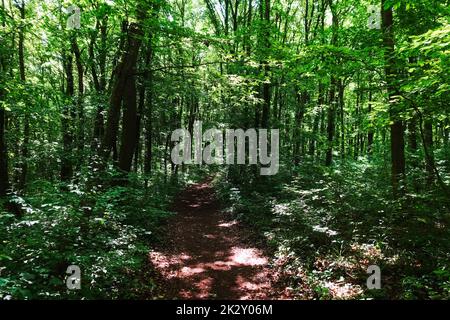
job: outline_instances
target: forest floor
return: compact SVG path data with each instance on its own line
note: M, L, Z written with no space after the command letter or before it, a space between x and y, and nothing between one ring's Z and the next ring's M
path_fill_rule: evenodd
M221 212L219 203L215 196L211 181L207 181L189 187L181 193L175 202L173 209L177 214L169 221L166 242L154 251L149 253L149 258L157 272L161 282L160 297L167 299L282 299L288 297L282 288L276 284L279 282L279 273L270 264L270 252L262 245L258 244L252 231L235 220L229 214Z

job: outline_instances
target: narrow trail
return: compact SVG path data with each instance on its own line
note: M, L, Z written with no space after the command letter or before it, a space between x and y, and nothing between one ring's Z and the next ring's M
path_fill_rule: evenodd
M239 223L220 211L219 202L215 199L213 190L209 181L191 186L182 193L175 203L174 210L178 213L170 220L168 230L167 243L156 251L150 252L149 259L161 277L163 296L168 299L277 299L282 298L274 287L275 272L270 269L268 265L269 260L262 250L251 243L249 233Z

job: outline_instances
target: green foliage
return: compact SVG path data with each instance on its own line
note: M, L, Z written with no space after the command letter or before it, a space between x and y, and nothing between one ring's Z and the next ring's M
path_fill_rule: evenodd
M183 185L221 171L216 186L221 200L235 216L256 229L275 250L275 257L289 274L289 285L301 297L322 299L347 297L448 299L450 148L450 21L449 0L230 1L116 0L26 0L22 19L19 1L5 0L0 4L0 110L2 116L0 162L4 188L0 200L0 299L115 298L149 298L158 284L145 262L148 249L159 241L164 241L166 219L171 216L168 206L177 190ZM242 165L225 169L218 166L175 166L170 162L171 132L179 128L191 128L195 120L202 120L205 128L258 128L279 129L281 169L275 177L258 177L255 167ZM125 112L130 110L121 96L116 120L111 102L125 91L118 80L132 61L131 76L124 79L135 95L128 100L137 107L129 128L139 127L139 133L125 136ZM392 40L386 38L387 32L367 27L369 5L393 12ZM390 166L397 151L405 149L404 194L393 200ZM386 278L382 291L365 291L366 266L372 263L381 265ZM65 290L64 273L70 263L82 267L82 290L73 292ZM132 173L117 172L121 149L136 142L139 148L126 154L133 157ZM69 15L64 9L75 3L82 11L80 29L69 30L66 23ZM99 149L105 138L105 128L115 127L112 131L111 155ZM141 41L135 64L128 51L133 40ZM137 26L142 34L129 40L130 28ZM398 138L401 148L391 148L391 138ZM402 124L400 132L390 129L394 121ZM320 164L331 154L332 159L326 168ZM386 40L393 42L387 51Z
M143 188L139 185L130 185L126 187L116 187L98 191L90 191L78 185L71 185L69 191L61 192L58 187L43 181L33 183L33 191L25 197L14 196L14 200L27 213L22 219L6 212L2 212L0 216L1 251L0 288L0 298L5 299L56 299L141 298L150 296L156 284L150 275L151 271L147 264L146 255L152 243L159 240L161 235L161 226L164 220L171 215L167 208L173 194L180 187L157 179L147 188ZM81 291L67 291L65 282L66 268L70 265L78 265L81 269Z
M293 275L291 286L299 292L304 291L304 282L311 288L310 296L322 299L366 297L379 298L412 298L445 299L448 295L448 271L445 267L450 259L450 234L448 230L450 204L443 194L430 194L426 195L410 194L403 201L392 200L388 190L389 174L380 169L381 165L362 161L357 162L351 161L337 165L332 170L311 164L305 164L291 174L282 171L279 176L269 178L270 182L238 183L224 173L216 182L219 197L234 216L258 230L268 244L274 248L276 259L284 261L283 269ZM371 264L379 265L382 270L382 291L367 290L365 283L367 278L366 269Z

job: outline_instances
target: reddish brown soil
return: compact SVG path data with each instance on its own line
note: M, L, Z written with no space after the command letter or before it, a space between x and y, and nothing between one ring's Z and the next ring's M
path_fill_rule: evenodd
M191 186L183 192L175 203L174 210L178 213L169 223L167 243L157 251L152 251L149 255L150 260L160 275L162 297L169 299L272 299L281 298L274 288L275 273L268 265L269 260L262 249L251 244L250 237L245 228L227 214L220 212L219 202L215 199L213 190L209 182Z

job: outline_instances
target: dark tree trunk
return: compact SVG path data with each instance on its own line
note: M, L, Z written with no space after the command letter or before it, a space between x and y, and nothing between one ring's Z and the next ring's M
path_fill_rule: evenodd
M412 184L415 192L419 192L420 188L420 180L419 182L420 177L416 175L416 171L420 165L417 152L418 151L417 130L417 116L413 116L407 123L408 127L408 147L410 154L411 162L411 166L414 172L413 175Z
M117 66L115 72L115 79L110 99L110 105L106 127L101 149L102 151L102 156L105 162L109 157L110 153L117 141L117 135L120 116L121 104L124 98L124 92L127 96L130 91L135 91L135 69L141 41L139 37L141 33L137 25L131 24L128 30L128 46L120 62ZM130 97L128 97L127 103L129 103L127 112L136 113L135 108L133 112L133 102ZM136 119L134 119L132 129L131 126L127 126L127 130L135 130ZM121 163L126 167L125 162ZM125 161L124 157L121 161ZM130 114L126 115L131 117ZM129 132L124 134L129 134Z
M137 120L137 127L136 140L137 142L134 159L134 168L137 172L138 163L139 163L140 146L141 126L144 113L147 94L147 88L151 72L150 70L151 66L152 53L151 40L151 36L146 47L145 56L144 67L143 65L144 70L139 90L139 102Z
M133 156L137 143L136 137L138 132L136 124L137 122L136 88L135 78L134 74L130 74L126 81L123 99L123 104L124 108L123 113L123 123L118 167L125 172L130 172Z
M339 102L340 118L340 129L341 133L340 142L340 148L341 158L345 158L345 123L344 125L345 118L344 109L345 105L344 98L345 88L342 80L338 80L338 98Z
M93 34L89 48L89 52L91 63L91 71L94 83L94 86L100 99L97 103L97 107L94 128L92 145L94 150L98 149L100 141L104 134L104 115L103 115L105 108L103 98L106 88L106 69L107 47L107 35L108 17L105 15L101 20L97 21L97 28L100 32L100 47L98 55L98 59L99 71L97 70L94 49L94 44L97 38L97 31Z
M374 132L372 127L372 123L370 121L369 125L367 137L367 153L370 159L371 155L372 157L373 152L373 148ZM369 91L369 96L368 113L369 117L370 117L372 110L372 102L371 104L372 98L372 91Z
M271 96L270 92L269 73L270 69L268 63L268 61L264 61L263 64L264 75L265 81L264 81L262 90L263 96L263 107L261 119L261 128L268 128L269 124L270 114L270 104ZM264 0L264 13L265 27L264 36L265 50L269 51L270 45L270 4L270 0ZM264 54L268 55L268 51Z
M64 101L63 110L61 120L63 143L63 153L61 159L61 169L60 174L61 180L65 182L70 180L73 175L73 161L72 157L73 149L73 104L74 88L73 65L73 58L72 54L67 55L63 53L63 61L66 78L66 83L65 94L66 98Z
M28 112L26 112L24 117L23 142L21 150L21 162L19 180L19 189L25 189L26 183L28 172L28 164L29 148L28 150L30 135L30 117ZM25 38L24 27L21 25L19 29L19 66L20 78L21 82L25 85L26 78L25 71L24 45ZM20 15L23 24L25 18L25 4L23 0L19 7Z
M8 164L8 156L6 139L5 135L6 131L5 124L6 126L6 111L1 105L0 110L0 198L5 196L9 187ZM0 87L0 103L3 98L3 91Z
M77 107L76 110L78 114L77 137L77 151L78 155L77 164L78 168L80 166L82 161L84 148L85 138L84 125L85 127L85 118L83 101L84 91L84 70L82 62L81 53L76 39L74 34L71 42L72 50L75 57L75 61L76 65L78 80L78 94L76 99L76 103Z
M335 103L336 105L335 97L335 93L336 81L333 75L331 81L331 86L329 94L329 103L327 119L327 146L325 164L327 166L331 166L332 162L333 154L333 141L335 130Z
M408 134L409 148L411 153L414 154L416 153L418 148L417 137L417 117L413 116L408 123Z
M152 85L153 75L151 71L149 73L149 88L147 91L147 109L145 112L145 150L144 169L144 173L146 177L151 174L152 162L153 155L152 151L153 145L152 147L153 137L153 90ZM146 179L145 184L147 187L148 183L147 178Z
M331 75L329 98L328 117L327 134L328 145L327 146L325 164L327 166L331 166L332 162L333 152L333 148L335 129L336 98L335 96L337 85L337 80L335 76ZM331 44L335 46L338 44L338 33L339 21L333 5L331 0L329 0L329 4L332 15L332 35Z
M424 142L426 146L428 152L428 156L425 157L426 168L427 176L427 183L429 186L433 184L435 175L434 170L435 165L434 160L434 156L433 133L433 127L432 120L428 119L424 121Z
M8 158L8 151L6 137L6 128L7 116L6 111L2 103L1 103L4 99L5 92L2 86L0 86L0 198L6 196L9 188ZM4 80L3 78L6 73L6 61L5 57L1 51L0 53L0 82ZM2 9L5 9L5 5L2 1ZM2 26L5 28L6 24L3 20Z
M294 165L298 165L300 161L301 151L303 144L303 140L301 132L302 130L304 115L305 111L305 107L309 97L307 92L297 93L297 108L295 116L295 122L293 131L294 133L294 144L293 153Z
M317 109L318 109L314 117L313 128L312 137L310 141L309 154L310 156L314 157L315 155L316 145L318 137L317 138L318 133L321 114L322 105L324 104L323 91L323 85L319 84L318 92Z
M137 110L136 125L136 146L133 159L133 171L137 173L138 171L139 163L139 159L141 151L141 128L142 118L144 110L145 104L145 86L142 82L140 85L139 92L139 98Z
M405 175L405 161L404 138L404 126L402 120L400 119L399 112L396 107L397 103L395 100L397 95L397 90L395 85L395 81L397 74L395 63L393 19L393 11L392 7L385 9L386 0L382 0L382 21L383 41L385 60L385 70L390 108L390 112L391 124L390 128L391 144L391 179L394 197L399 197L405 193L405 187L404 183Z

